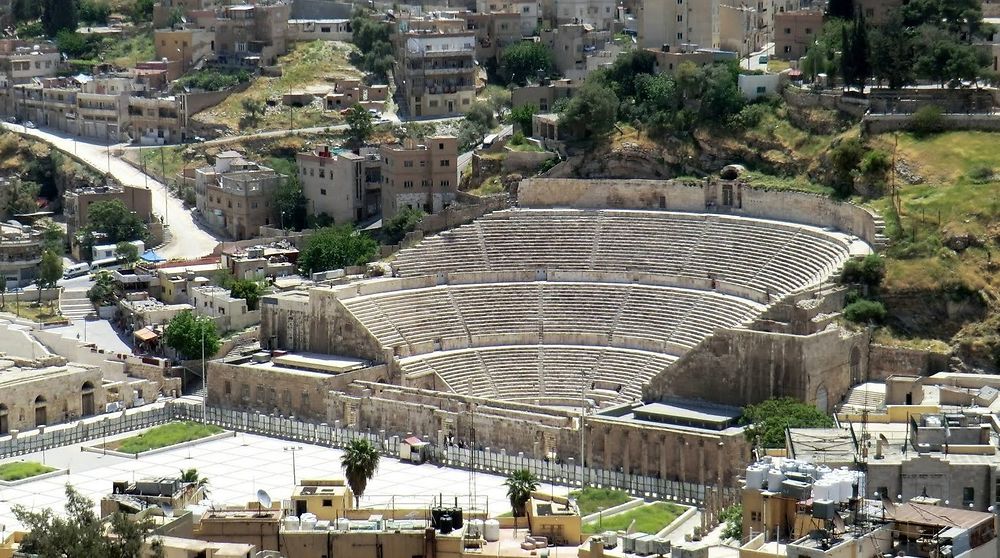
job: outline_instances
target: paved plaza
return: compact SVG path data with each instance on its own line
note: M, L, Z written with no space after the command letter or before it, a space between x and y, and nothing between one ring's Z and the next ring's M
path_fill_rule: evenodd
M236 436L173 449L137 459L131 459L80 451L81 446L100 444L101 440L45 451L44 461L47 465L70 469L69 474L0 489L0 522L8 532L18 525L10 509L17 504L36 509L52 507L62 512L66 482L98 504L101 497L110 493L112 481L178 475L181 469L195 468L209 480L210 500L219 505L238 505L253 501L257 489L265 489L275 501L289 499L293 485L292 452L284 450L289 447L302 447L294 453L297 479L342 477L340 450L306 444L293 444L286 441L253 435L236 434ZM367 487L361 506L391 506L393 494L397 505L429 504L431 498L442 495L448 503L459 497L459 505L468 506L471 474L467 471L428 464L416 465L404 463L395 458L383 457L377 474ZM477 501L488 506L489 515L497 515L510 510L502 477L477 472L475 476ZM42 461L42 453L36 453L5 461L27 460ZM568 488L556 486L556 493L565 494Z

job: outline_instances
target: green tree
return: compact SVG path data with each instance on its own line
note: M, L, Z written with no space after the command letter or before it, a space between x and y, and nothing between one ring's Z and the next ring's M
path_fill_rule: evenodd
M535 105L525 104L513 108L510 113L509 119L512 123L516 124L519 130L524 134L530 136L533 131L532 125L533 115L537 113L538 109Z
M307 205L308 201L303 192L296 173L293 170L291 174L285 174L286 178L283 183L276 188L274 195L275 207L279 214L279 225L284 229L302 230L307 223Z
M530 497L532 492L538 488L539 482L536 476L530 471L526 469L520 469L512 472L505 481L504 484L507 488L507 494L512 510L514 517L522 517L526 515L525 507Z
M192 311L186 310L173 317L164 331L164 342L183 356L188 359L200 358L203 353L206 358L210 358L217 353L221 345L219 335L213 321L207 317L195 316Z
M39 276L37 281L39 289L39 302L41 302L41 297L42 289L49 289L54 288L62 277L63 273L63 262L62 257L58 254L49 250L44 250L41 259L39 266Z
M371 261L378 252L378 243L366 234L355 231L349 226L341 225L318 230L308 238L299 256L299 265L303 274L309 274L317 272L342 268L346 266L363 265Z
M890 89L899 89L914 82L915 78L914 72L915 52L913 36L910 30L904 26L899 10L894 10L883 24L873 30L871 37L871 59L872 73L879 84L885 82Z
M943 113L940 107L933 105L925 105L917 110L909 119L909 127L914 134L918 136L925 136L943 131L944 122Z
M406 234L414 230L416 226L424 216L424 212L418 209L407 207L399 212L383 226L382 230L386 244L397 244L402 241Z
M116 244L123 241L144 240L148 237L147 227L137 215L128 209L121 200L110 200L108 201L96 202L89 206L88 221L84 229L85 233L93 234L98 232L106 234L106 242Z
M64 30L75 31L78 26L78 16L76 0L37 0L41 5L41 23L46 33L49 37L53 37L57 36L59 32Z
M355 147L359 147L365 144L374 132L375 125L372 114L360 104L356 104L348 110L345 120L348 127L348 141L351 146Z
M94 283L87 292L88 299L96 306L107 306L114 303L118 295L117 284L110 272L103 270L95 274Z
M65 232L60 226L50 219L47 219L40 222L43 247L45 249L61 255L65 252Z
M357 9L351 19L352 41L359 50L351 53L349 58L351 62L360 68L370 73L373 80L382 83L386 82L395 62L393 50L390 40L391 28L388 23L375 21L362 9Z
M135 0L129 13L130 18L134 24L140 24L152 21L153 9L156 3L156 0Z
M192 485L197 489L201 490L206 496L210 493L208 489L209 483L208 478L200 475L197 469L193 468L190 468L185 470L181 470L180 481L183 483L187 483Z
M230 293L232 297L245 299L247 303L247 309L251 311L257 310L259 301L264 291L264 287L260 282L247 279L237 279L232 284Z
M374 476L378 469L380 457L374 445L367 439L358 438L350 441L345 447L341 460L341 466L343 470L348 484L354 494L356 506L358 505L368 483Z
M866 149L859 139L854 137L844 139L831 149L829 156L834 172L834 188L841 197L849 196L853 190L854 175L865 155Z
M598 84L594 84L587 82L568 102L562 115L562 122L578 137L586 139L605 135L613 129L616 121L617 114L618 100L614 92L608 87Z
M261 100L250 98L245 98L240 102L244 113L239 122L239 127L243 130L256 128L260 122L265 112L265 103Z
M844 309L844 317L849 321L861 324L878 324L884 322L887 312L882 302L865 299L859 299L847 305Z
M521 41L505 49L500 58L500 68L506 83L524 84L529 80L534 78L540 73L546 76L550 75L554 69L554 60L550 49L540 42L530 41Z
M703 88L699 112L702 120L708 122L724 123L728 121L730 117L740 112L745 104L744 98L738 86L738 77L739 69L736 64L715 64L702 69Z
M754 443L758 441L765 448L783 448L785 444L785 432L787 428L826 427L834 427L834 422L830 416L812 405L806 404L789 397L769 399L757 404L744 407L741 423L747 426L745 433L748 439Z
M4 211L7 218L12 218L16 215L36 212L38 208L37 201L39 194L39 185L30 181L23 181L17 178L12 178L4 187L5 195Z
M743 513L743 509L741 504L734 504L724 509L719 516L720 522L724 524L721 535L723 539L734 539L742 541L743 537L742 519Z
M12 511L27 533L20 543L19 552L40 558L86 558L91 557L114 558L140 558L144 547L148 544L158 556L163 554L156 552L157 542L148 540L151 524L149 520L138 522L123 513L117 512L102 520L94 513L94 503L66 484L65 514L57 514L50 508L34 511L19 505L14 506Z
M115 256L120 259L131 265L139 260L139 254L137 246L127 241L117 242L115 248Z
M79 19L81 23L93 25L106 25L111 11L110 5L105 0L79 0Z

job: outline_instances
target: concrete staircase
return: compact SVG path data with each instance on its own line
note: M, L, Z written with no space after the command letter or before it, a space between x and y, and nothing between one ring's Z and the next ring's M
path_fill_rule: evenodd
M885 220L880 216L876 215L874 219L875 227L875 233L873 245L873 249L877 251L882 251L889 245L889 238L884 234L885 228Z
M94 311L93 305L87 297L86 291L70 291L68 290L63 292L60 298L60 312L67 318L71 320L79 320L83 319Z

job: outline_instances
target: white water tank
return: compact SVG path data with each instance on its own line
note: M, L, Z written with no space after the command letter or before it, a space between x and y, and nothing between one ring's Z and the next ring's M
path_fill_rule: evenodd
M815 466L808 463L800 465L799 472L807 475L814 480L817 480L817 471Z
M284 523L284 529L287 531L295 531L299 530L300 523L298 517L294 516L286 516L283 521Z
M780 470L776 469L771 469L767 475L768 490L774 492L781 491L781 484L784 479L784 474Z
M489 519L484 522L483 538L488 542L495 542L499 540L500 536L500 522L494 519Z
M764 481L767 469L754 465L752 465L746 469L746 487L749 489L760 490L763 486Z
M336 520L335 526L338 531L349 531L351 522L347 517L341 517Z
M813 500L829 500L829 485L824 481L820 481L813 484L812 489L812 496Z
M780 468L783 473L794 472L798 472L798 463L790 459L786 459L781 462Z
M315 516L311 517L307 517L303 516L300 521L300 530L305 531L309 531L314 530L317 523Z
M467 534L471 537L478 537L482 536L483 530L483 520L477 519L473 519L467 522Z

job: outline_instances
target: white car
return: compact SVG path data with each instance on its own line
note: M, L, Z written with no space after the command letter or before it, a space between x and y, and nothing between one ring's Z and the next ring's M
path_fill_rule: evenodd
M34 129L36 128L36 126L32 121L28 120L29 121L25 121L24 124L25 128L29 128Z

